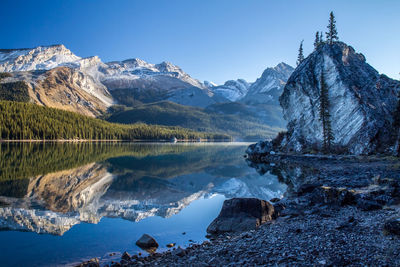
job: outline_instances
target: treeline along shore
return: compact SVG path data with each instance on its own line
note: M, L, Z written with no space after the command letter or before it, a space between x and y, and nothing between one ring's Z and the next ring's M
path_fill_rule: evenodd
M230 136L222 134L215 134L202 132L198 132L178 127L172 127L153 125L149 125L142 123L138 123L130 125L126 125L108 122L98 119L87 117L76 113L40 106L34 104L8 101L0 101L0 140L57 140L61 141L70 140L79 141L83 140L87 141L96 140L123 140L127 141L142 140L170 140L174 138L178 140L196 140L200 139L215 140L229 140Z

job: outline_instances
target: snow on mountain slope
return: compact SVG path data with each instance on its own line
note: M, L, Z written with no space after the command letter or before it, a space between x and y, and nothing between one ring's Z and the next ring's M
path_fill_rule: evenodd
M211 81L205 81L203 82L206 87L209 88L213 87L218 86L217 84Z
M105 84L110 86L111 91L116 85L125 84L125 86L129 86L129 81L136 80L150 80L154 83L157 83L158 76L168 77L171 81L178 80L172 83L171 88L177 87L196 87L204 89L205 87L201 82L191 77L180 68L168 62L163 62L159 64L151 64L139 59L129 59L121 62L116 61L107 63L101 66L96 70L101 73L100 75L100 80ZM180 84L174 84L178 82ZM135 87L136 85L138 82L135 83ZM93 69L91 71L93 74Z
M263 72L262 76L255 81L250 87L247 94L241 101L247 104L274 104L279 105L279 98L287 81L294 69L290 66L284 63L279 63L276 67L272 68L268 68Z
M81 88L101 101L108 107L114 102L110 97L110 92L116 89L125 89L127 94L131 94L130 90L141 90L141 92L151 91L150 95L154 95L155 99L162 100L168 99L183 104L204 107L211 104L227 101L226 98L215 96L211 90L201 82L193 78L182 70L181 68L168 62L163 62L159 64L154 64L148 63L140 59L130 59L122 61L115 61L107 63L103 63L97 56L84 58L75 55L63 45L55 45L51 46L42 46L30 49L0 49L0 72L16 72L27 71L48 70L62 66L78 71L83 75L89 77L85 80L91 80L91 87L85 86ZM160 95L155 95L157 91ZM195 95L192 91L196 91Z
M56 67L63 66L78 68L82 68L100 62L100 60L97 56L88 58L82 58L75 55L63 45L53 45L51 46L41 46L30 49L0 49L0 72L30 71L35 70L48 70Z
M236 80L232 80L226 81L224 85L216 86L214 86L210 88L215 94L226 98L230 100L231 101L235 101L239 100L244 97L247 93L250 86L250 84L243 79L240 79Z

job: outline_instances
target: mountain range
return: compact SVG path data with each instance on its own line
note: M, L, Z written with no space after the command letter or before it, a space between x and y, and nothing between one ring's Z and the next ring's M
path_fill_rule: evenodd
M6 72L11 73L11 77L2 78L1 83L9 83L23 80L27 85L30 102L45 106L57 108L75 112L92 117L101 117L110 112L110 107L114 105L121 105L131 108L135 108L147 104L163 103L168 101L187 107L201 108L205 113L217 116L226 115L235 117L246 116L246 120L252 121L254 125L248 126L256 129L262 125L274 128L274 134L286 126L278 101L286 81L294 69L285 63L281 63L273 68L267 68L259 79L252 84L242 79L230 80L221 85L217 85L211 82L202 82L193 78L179 67L168 62L163 62L159 64L152 64L136 58L122 61L102 62L100 58L96 56L85 58L77 56L63 45L52 45L26 49L0 49L0 72ZM130 123L149 120L135 120L128 118L123 118ZM210 128L208 124L197 128ZM164 125L163 120L154 123ZM242 132L235 135L244 137ZM176 126L183 126L176 122Z

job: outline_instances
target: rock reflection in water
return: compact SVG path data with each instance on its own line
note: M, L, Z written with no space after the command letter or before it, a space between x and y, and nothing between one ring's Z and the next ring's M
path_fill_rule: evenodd
M25 144L27 145L3 146L0 155L5 161L0 177L0 184L19 188L10 192L1 191L0 225L1 229L19 230L62 235L74 225L81 222L98 223L102 217L121 218L133 221L139 221L152 216L169 217L180 212L184 208L197 199L206 198L215 194L223 195L227 198L238 197L253 197L268 199L282 196L286 189L286 185L279 183L274 175L255 176L253 170L245 165L242 156L245 146L228 145L142 144L81 144L59 145ZM21 164L21 169L17 170L10 167ZM36 168L31 164L37 164Z

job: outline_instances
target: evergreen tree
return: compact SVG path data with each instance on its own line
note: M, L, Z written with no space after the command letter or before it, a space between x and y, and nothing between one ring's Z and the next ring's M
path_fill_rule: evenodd
M298 57L297 62L297 66L301 64L300 63L304 60L303 47L303 39L300 44Z
M330 105L328 92L328 88L325 81L324 75L322 72L321 76L320 89L320 119L322 123L323 135L323 148L325 153L329 153L330 152L332 143L334 139L331 126L330 114L329 111Z
M320 44L324 43L323 37L323 33L321 30L320 35L320 39L319 37L320 43Z
M320 38L320 34L318 30L315 35L314 48L317 49L317 48L320 44L321 42Z
M314 46L315 50L318 46L319 44L319 32L317 31L315 35Z
M338 41L338 35L336 27L336 22L335 17L332 11L330 14L329 25L327 26L328 30L326 33L327 41L331 46L334 43L332 42Z

